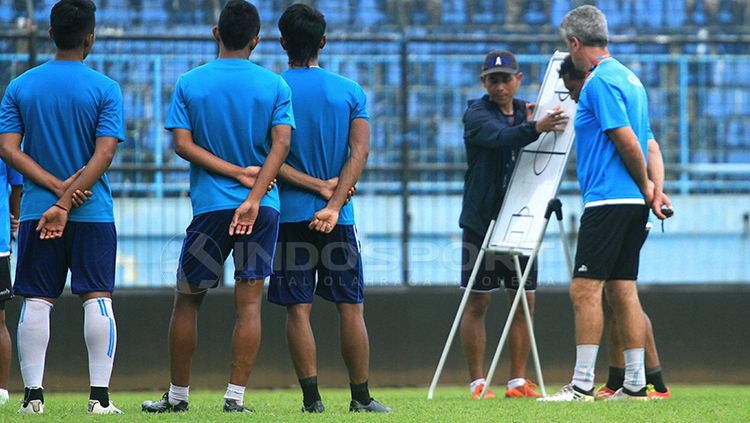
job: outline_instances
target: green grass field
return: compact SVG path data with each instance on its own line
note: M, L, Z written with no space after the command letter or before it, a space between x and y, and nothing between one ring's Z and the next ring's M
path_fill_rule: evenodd
M244 418L267 422L283 421L338 422L344 419L353 420L395 422L562 422L566 421L587 422L743 422L750 422L750 386L672 386L673 399L659 402L540 403L530 400L508 400L502 399L479 401L468 399L468 390L462 387L439 388L433 401L426 399L426 388L374 389L375 397L396 410L391 415L349 415L348 410L349 392L344 390L323 390L322 394L327 410L323 415L300 414L301 396L297 390L255 390L246 392L246 399L257 409L253 415L224 414L221 409L223 391L199 391L191 393L190 411L179 416L179 422L237 421ZM125 412L126 416L108 416L88 417L86 411L87 395L82 393L63 393L47 392L44 416L16 415L18 394L12 395L12 403L0 407L0 421L79 421L92 419L114 421L173 421L177 415L148 415L140 411L140 403L147 399L157 400L160 396L158 392L113 393L114 403Z

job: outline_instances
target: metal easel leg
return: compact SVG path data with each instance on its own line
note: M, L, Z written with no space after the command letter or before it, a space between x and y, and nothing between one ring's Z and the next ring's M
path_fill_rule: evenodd
M465 290L447 340L444 347L429 389L427 398L432 399L435 391L446 360L455 336L455 334L458 329L462 316L464 310L480 267L482 265L486 250L496 221L492 220L487 231L470 277Z

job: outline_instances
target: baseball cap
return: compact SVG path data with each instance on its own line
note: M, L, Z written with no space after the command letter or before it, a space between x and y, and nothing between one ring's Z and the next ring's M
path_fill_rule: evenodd
M488 53L485 58L480 76L485 76L494 73L500 73L515 74L519 71L517 62L515 57L511 52L504 50L495 50Z

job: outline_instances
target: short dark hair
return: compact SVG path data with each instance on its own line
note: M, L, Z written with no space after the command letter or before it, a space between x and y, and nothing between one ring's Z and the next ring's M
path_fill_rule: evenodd
M96 5L90 0L61 0L53 6L50 15L51 36L58 49L65 50L71 50L81 46L85 36L94 32L95 24L95 17Z
M581 81L585 78L585 73L582 71L576 68L574 64L570 55L567 55L564 59L560 67L559 72L559 76L562 77L566 75L572 80Z
M224 7L220 15L218 25L219 32L222 42L226 48L233 51L240 50L246 47L251 40L259 34L260 28L260 19L258 11L254 5L243 0L229 0Z
M286 9L280 18L278 23L278 27L282 36L286 42L286 51L289 59L289 63L300 66L307 66L312 58L317 58L321 41L325 35L326 23L324 15L319 11L305 4L294 4Z

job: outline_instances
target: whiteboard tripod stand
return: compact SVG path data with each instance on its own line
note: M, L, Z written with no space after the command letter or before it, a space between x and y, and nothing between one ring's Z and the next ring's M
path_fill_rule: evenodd
M536 372L543 398L546 392L530 313L526 296L525 284L543 243L543 237L539 238L530 256L524 272L522 272L519 258L522 254L514 250L498 249L488 245L495 226L495 220L491 220L490 224L461 301L450 332L428 392L428 399L432 399L446 360L464 311L467 302L486 252L512 255L519 286L512 304L488 373L485 379L485 385L480 395L480 399L484 398L493 378L503 347L507 339L512 321L520 301L523 306L525 319L529 333L532 355ZM563 222L562 209L562 204L559 199L555 198L549 201L544 215L545 229L553 212L558 221L560 230L560 237L568 269L572 275L572 259Z

